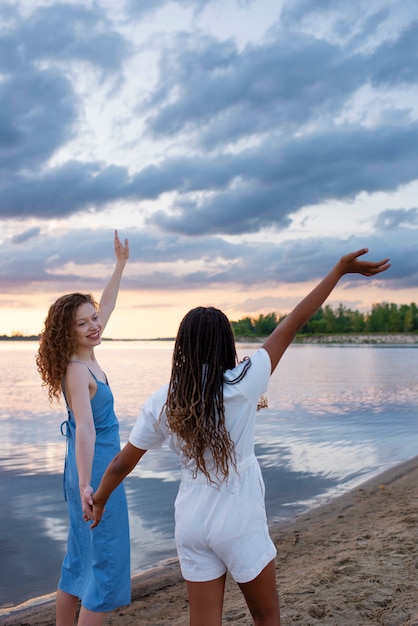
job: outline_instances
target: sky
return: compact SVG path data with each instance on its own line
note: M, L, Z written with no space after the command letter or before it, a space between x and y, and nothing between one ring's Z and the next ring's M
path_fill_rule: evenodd
M1 1L0 8L0 335L40 333L49 305L62 294L76 291L91 292L98 299L114 265L113 229L130 242L130 257L123 278L117 306L105 335L116 338L173 337L184 314L194 306L218 306L233 320L271 312L286 314L345 253L367 246L371 261L391 257L392 268L372 281L357 276L343 277L327 302L367 313L375 303L418 303L418 17L415 0L164 0Z

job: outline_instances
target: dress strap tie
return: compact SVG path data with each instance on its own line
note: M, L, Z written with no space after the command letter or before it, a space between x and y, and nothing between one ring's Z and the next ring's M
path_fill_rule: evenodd
M64 466L63 479L63 486L64 500L67 501L66 482L67 461L68 455L69 438L71 435L70 421L67 419L61 423L60 427L60 431L63 436L66 437L66 446Z

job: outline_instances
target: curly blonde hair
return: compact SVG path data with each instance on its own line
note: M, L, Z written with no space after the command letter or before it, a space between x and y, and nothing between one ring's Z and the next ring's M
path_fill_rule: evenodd
M97 311L98 306L91 294L72 293L60 297L51 306L46 317L36 358L36 365L42 380L42 386L47 387L50 403L60 400L63 380L67 366L76 347L74 327L75 327L76 312L79 306L85 303L91 303Z
M174 348L171 375L166 402L164 406L169 430L177 435L182 452L196 463L195 476L198 470L204 473L210 483L214 482L206 465L205 452L209 450L213 459L215 475L223 480L228 478L231 466L236 469L235 446L226 427L223 390L225 370L234 368L238 362L232 329L227 317L218 309L211 307L197 307L186 314L180 325ZM241 380L241 376L227 384L234 384Z

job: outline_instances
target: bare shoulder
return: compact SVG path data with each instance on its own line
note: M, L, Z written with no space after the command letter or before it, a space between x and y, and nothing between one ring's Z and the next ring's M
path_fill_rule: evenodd
M65 376L67 385L70 388L75 385L85 385L90 386L92 380L92 376L87 365L80 361L70 361L68 364Z

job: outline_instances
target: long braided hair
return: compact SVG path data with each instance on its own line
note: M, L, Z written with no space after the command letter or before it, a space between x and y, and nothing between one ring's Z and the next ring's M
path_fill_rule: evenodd
M44 323L44 328L40 338L40 342L36 360L37 368L42 380L42 386L47 387L50 403L60 399L63 379L67 366L76 347L75 334L74 330L77 308L87 302L97 309L98 305L90 294L72 293L60 297L51 305Z
M165 409L168 425L171 432L177 435L182 452L196 463L195 475L199 470L208 478L209 482L213 482L206 463L205 452L211 451L215 475L223 481L228 478L231 465L236 470L235 448L225 424L225 415L223 389L225 371L234 368L238 362L232 328L226 316L218 309L211 307L197 307L186 314L180 325L174 348L171 375Z

